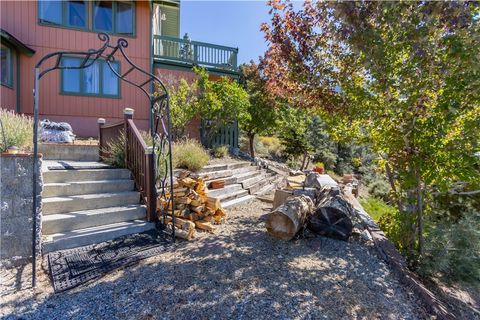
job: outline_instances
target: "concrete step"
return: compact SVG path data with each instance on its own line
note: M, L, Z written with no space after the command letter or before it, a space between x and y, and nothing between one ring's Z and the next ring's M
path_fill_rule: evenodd
M134 190L134 180L96 180L94 181L81 181L57 183L48 183L44 184L44 189L42 195L43 198L63 196L80 195L86 194L103 193L115 192L130 191Z
M55 170L47 171L43 172L44 183L61 183L75 181L83 181L106 180L121 180L130 179L131 175L129 170L125 169L91 169L87 170Z
M135 204L130 205L89 210L75 211L74 212L45 215L42 221L42 231L44 235L70 231L104 225L128 221L143 219L146 217L146 206Z
M44 160L64 160L87 161L99 161L99 149L97 145L83 145L67 144L45 143L40 143L38 146L38 152L42 154Z
M244 204L249 203L247 202L253 201L256 197L252 195L247 195L242 197L241 197L230 200L223 203L222 204L222 208L230 208Z
M109 169L114 168L109 165L103 162L95 161L84 161L62 160L44 160L42 163L42 171L53 170L75 170L98 169Z
M238 191L243 190L241 184L230 184L232 185L228 185L223 188L219 189L209 189L208 192L208 196L213 197L218 197Z
M249 194L248 191L249 190L240 189L240 190L227 193L221 195L217 197L220 201L223 207L223 203L227 202L231 200L245 196Z
M69 196L45 198L43 200L43 215L46 215L60 213L66 213L74 211L95 209L112 207L113 206L121 206L131 204L139 204L140 196L139 192L133 191L129 191L127 192L106 193L100 194L90 194Z
M154 229L156 224L146 222L142 220L133 220L135 221L122 222L71 231L52 234L44 237L43 246L43 252L46 253L54 251L68 249L108 241L125 235L138 233Z

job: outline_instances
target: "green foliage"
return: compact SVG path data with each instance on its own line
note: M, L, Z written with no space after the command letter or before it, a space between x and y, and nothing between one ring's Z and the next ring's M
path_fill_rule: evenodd
M310 120L310 118L303 110L284 105L281 109L280 114L280 138L284 147L284 152L291 158L296 158L311 150L311 146L308 140L308 127Z
M425 275L430 276L440 276L449 281L463 281L480 288L480 212L472 208L460 220L455 222L443 220L428 227L426 235L426 253L420 265L419 271Z
M19 148L23 151L28 151L31 149L33 138L33 120L31 117L20 114L17 114L12 111L0 108L0 120L3 126L3 131L5 135L6 144L4 140L3 134L0 130L0 151L4 152L10 146L15 146Z
M367 213L371 216L374 221L378 223L381 217L386 216L394 216L398 210L396 208L389 205L380 199L373 197L369 197L360 199L360 203Z
M248 94L238 83L227 77L223 77L217 81L210 81L204 68L193 68L199 77L198 86L200 94L198 100L197 109L201 117L205 122L204 128L206 137L210 141L214 134L221 128L237 120L241 123L247 121L251 117L246 111L249 107L250 103Z
M388 182L381 176L376 176L374 180L371 181L368 185L368 190L369 194L378 199L382 199L383 201L390 202L391 197L390 196L391 188Z
M337 161L337 151L336 144L330 136L327 129L328 125L318 116L314 116L311 121L308 125L307 130L307 138L310 145L313 153L314 161L319 161L323 162L325 170L333 170Z
M208 162L210 158L207 151L203 147L200 143L195 140L189 139L185 139L183 140L177 141L172 144L172 159L174 168L180 168L187 169L193 171L197 171L204 167Z
M126 137L124 131L121 131L120 136L107 142L106 146L103 150L108 156L102 156L103 161L111 166L119 168L125 168L125 151Z
M227 145L220 145L222 146L217 146L213 147L212 152L213 156L217 158L223 158L229 155L229 146Z
M172 86L170 90L170 102L171 122L171 126L174 139L180 139L185 138L185 129L188 123L194 118L197 113L198 94L197 81L190 84L184 79L181 79L177 87Z
M446 192L455 182L464 181L472 191L480 187L480 165L475 153L480 149L480 76L480 64L478 53L480 49L480 9L475 3L457 2L305 2L303 10L296 10L291 3L271 2L273 19L271 24L262 26L267 39L271 44L263 61L263 71L274 91L291 104L313 109L336 125L336 132L331 134L340 141L355 138L358 144L368 144L383 161L379 166L388 168L387 172L394 186L392 195L400 211L391 224L386 220L386 225L395 229L396 243L411 261L422 257L424 252L424 222L434 218L436 211L432 210L432 190ZM339 161L344 166L353 162Z
M275 99L270 93L266 84L266 80L261 73L257 65L253 61L248 64L240 65L240 83L249 95L249 104L245 111L248 115L248 117L243 117L240 123L241 129L245 131L247 135L251 138L249 143L253 142L253 138L258 135L262 135L272 133L275 128L277 118L276 103ZM253 144L249 146L250 156L255 157L255 149Z

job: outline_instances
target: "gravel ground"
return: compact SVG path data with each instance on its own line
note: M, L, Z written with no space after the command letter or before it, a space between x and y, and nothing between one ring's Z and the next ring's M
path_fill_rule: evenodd
M346 243L325 238L314 238L285 242L273 239L265 231L264 223L259 219L269 205L257 201L245 206L230 210L227 223L219 227L216 234L198 233L196 241L178 243L176 249L145 260L138 264L109 274L101 279L64 293L54 294L46 272L40 272L38 289L34 292L27 288L30 274L29 266L1 271L2 293L0 316L9 319L259 319L415 319L424 318L425 314L418 298L408 292L390 272L387 266L376 257L363 245Z

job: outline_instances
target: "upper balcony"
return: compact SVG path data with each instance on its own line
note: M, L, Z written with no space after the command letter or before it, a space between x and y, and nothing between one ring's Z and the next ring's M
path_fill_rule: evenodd
M187 67L198 66L204 66L211 70L216 71L230 73L237 73L238 69L237 60L238 48L230 47L195 41L192 41L187 38L183 39L168 36L158 35L154 35L153 41L154 53L154 61L159 62L172 63L178 65L183 65Z

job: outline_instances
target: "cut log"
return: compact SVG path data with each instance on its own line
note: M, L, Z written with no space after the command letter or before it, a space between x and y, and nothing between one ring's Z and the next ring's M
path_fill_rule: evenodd
M307 226L309 230L321 235L345 241L349 238L352 232L353 228L354 211L352 207L343 197L339 189L326 187L321 192L319 198L319 202L316 209L308 220Z
M215 180L217 181L212 181L210 184L210 188L213 189L220 189L225 187L225 181L223 180Z
M293 192L290 190L285 190L277 189L275 192L273 202L273 210L274 210L284 203L285 203L288 197L292 196Z
M197 213L202 213L204 209L204 206L190 206L190 210Z
M219 209L220 207L220 200L217 198L212 197L208 197L206 201L206 206L213 211L215 211Z
M302 195L288 198L286 202L267 215L266 225L267 231L273 236L287 241L292 239L303 226L307 218L311 213L314 207L314 205L311 199Z
M210 221L200 220L199 221L195 221L195 226L199 229L200 229L207 231L212 232L216 229L215 228L211 223Z

